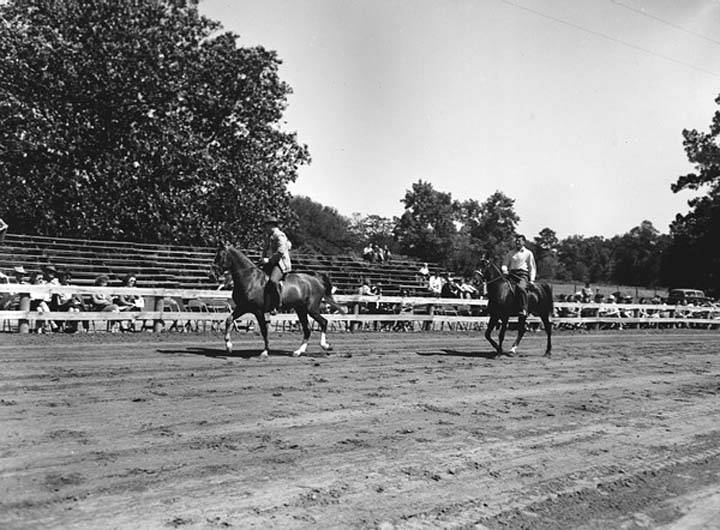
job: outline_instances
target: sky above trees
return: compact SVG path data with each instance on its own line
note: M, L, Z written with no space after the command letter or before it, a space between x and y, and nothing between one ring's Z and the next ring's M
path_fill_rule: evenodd
M694 192L671 193L670 185L691 169L682 146L683 128L707 129L720 79L720 4L712 0L672 1L489 0L481 2L434 0L246 0L203 0L200 10L240 35L240 45L260 44L276 51L283 61L279 75L294 88L286 114L287 124L310 149L313 164L303 167L290 190L338 209L344 216L356 211L391 217L403 214L402 198L415 181L422 179L462 200L483 200L498 190L515 199L520 231L532 234L550 226L562 237L574 234L610 236L626 232L647 218L663 233L678 212L687 212L687 202Z

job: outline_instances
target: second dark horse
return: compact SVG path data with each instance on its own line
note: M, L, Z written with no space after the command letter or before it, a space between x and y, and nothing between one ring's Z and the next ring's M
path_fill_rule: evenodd
M485 336L499 355L504 353L502 345L510 316L518 315L520 309L516 295L516 286L511 280L503 274L497 266L486 261L482 265L482 272L485 277L487 289L489 321ZM551 286L546 283L538 283L528 288L528 307L529 313L541 317L547 337L545 356L550 358L552 346L551 341L552 328L550 317L553 311L553 296ZM525 332L526 317L521 315L518 319L518 332L517 337L510 350L509 355L515 354ZM497 343L492 337L492 333L499 322L501 324Z
M259 356L266 357L269 350L268 333L265 313L270 310L265 292L265 287L268 280L267 275L239 250L227 244L223 244L218 248L213 263L214 274L219 277L225 271L229 271L233 279L233 300L236 306L226 320L225 333L225 345L228 353L232 353L232 344L230 334L234 320L247 313L251 313L256 317L264 342L264 349ZM321 330L321 347L327 351L332 350L326 339L327 321L320 313L321 302L325 301L337 309L343 310L332 298L332 287L327 274L317 275L291 272L287 274L282 282L281 297L281 306L295 310L303 330L303 341L300 347L293 352L294 356L302 355L306 350L311 332L308 320L308 315L319 323Z

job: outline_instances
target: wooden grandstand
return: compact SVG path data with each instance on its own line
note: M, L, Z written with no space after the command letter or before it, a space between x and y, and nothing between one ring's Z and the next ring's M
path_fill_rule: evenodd
M214 256L214 248L173 245L165 245L125 242L88 240L68 238L7 234L4 244L0 245L0 271L10 275L13 267L22 265L28 273L39 271L42 265L53 264L59 271L68 270L73 276L72 284L84 286L93 285L96 277L103 274L109 277L111 286L119 285L127 273L137 274L138 286L164 288L197 289L214 289L218 284L209 278L210 266ZM426 283L418 274L421 263L407 258L395 259L382 263L370 263L360 258L347 255L325 256L293 252L294 270L301 272L323 272L328 274L340 294L356 294L363 278L375 285L381 284L384 295L399 295L402 289L415 296L426 295ZM256 263L260 261L260 252L249 250L245 253ZM443 272L440 268L431 264L431 270Z

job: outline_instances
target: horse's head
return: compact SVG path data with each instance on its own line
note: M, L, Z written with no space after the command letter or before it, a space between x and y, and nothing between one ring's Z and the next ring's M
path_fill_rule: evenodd
M229 249L230 247L229 243L220 243L214 257L211 267L211 276L214 281L218 281L223 276L224 272L230 269Z

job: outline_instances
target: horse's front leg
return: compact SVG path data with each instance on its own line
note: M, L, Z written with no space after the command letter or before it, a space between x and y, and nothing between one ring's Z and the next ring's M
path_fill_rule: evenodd
M495 316L491 315L489 320L485 334L485 337L490 343L494 349L498 354L502 352L499 344L492 339L492 334L499 319Z
M260 358L263 359L268 358L269 350L268 327L264 312L261 309L261 311L254 313L263 338L264 344L264 349L260 354Z
M227 318L225 322L225 332L224 337L226 350L228 354L232 354L233 345L231 341L231 331L234 326L235 321L240 315L238 308L236 307Z
M524 335L526 327L526 323L527 315L521 314L518 318L518 333L516 338L510 350L511 355L515 355L517 351L517 347L518 347Z

